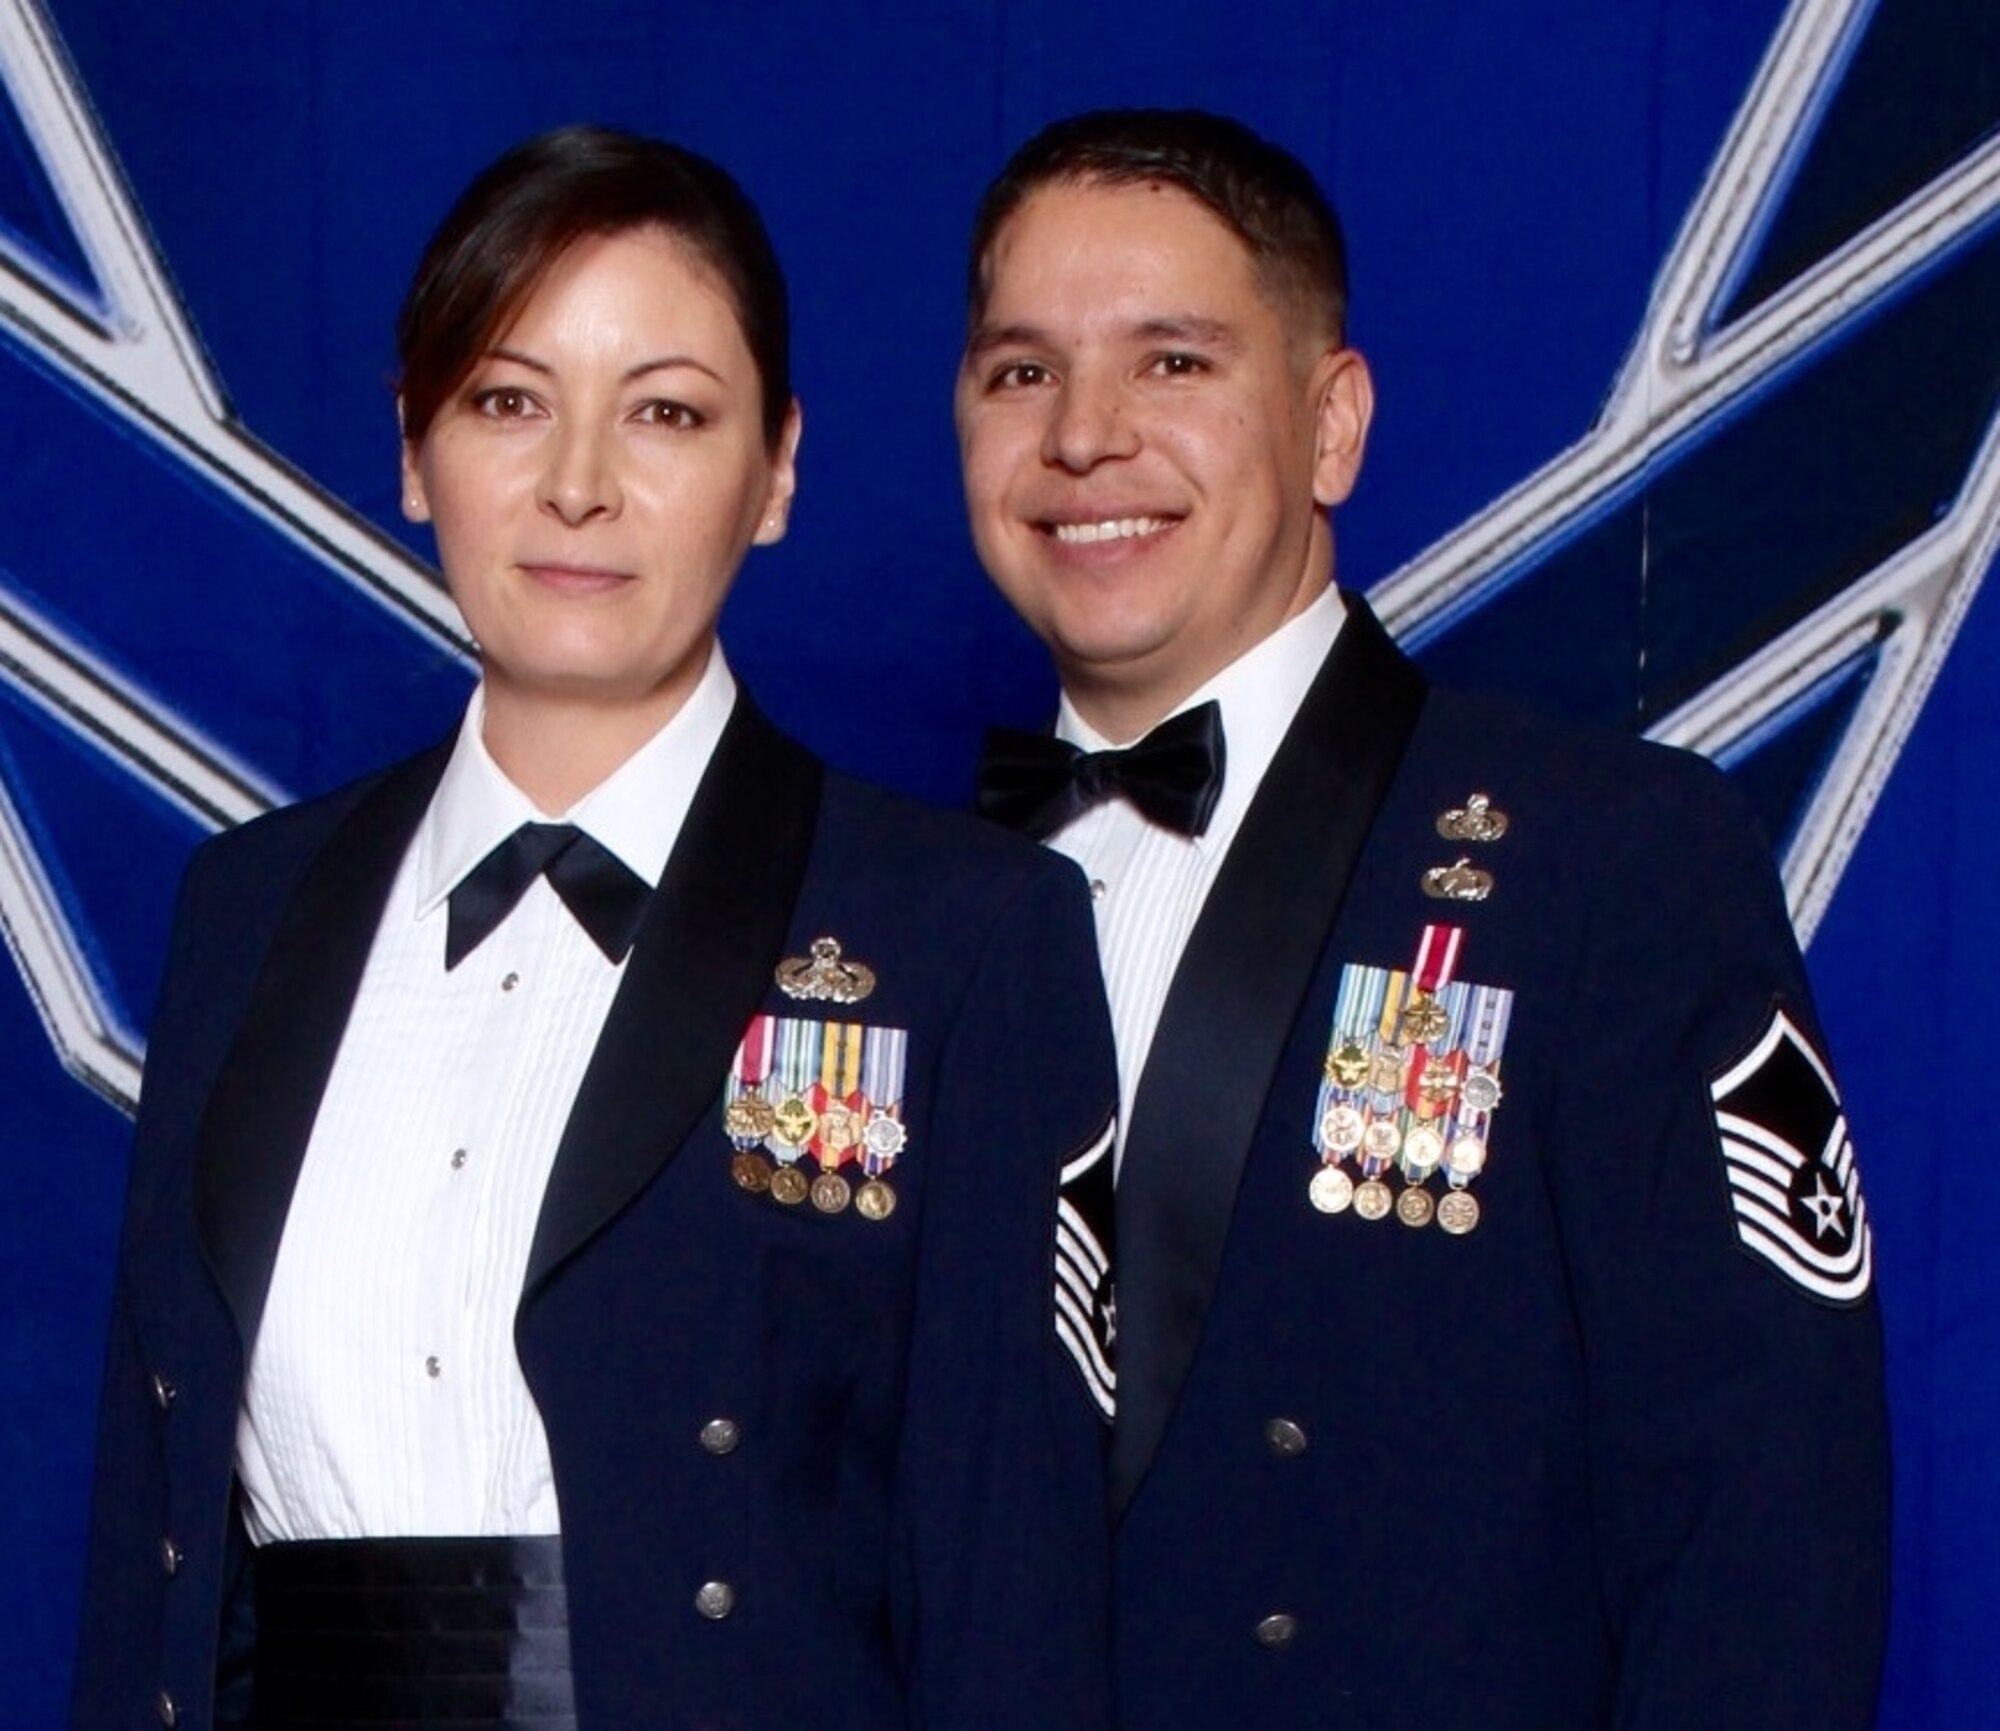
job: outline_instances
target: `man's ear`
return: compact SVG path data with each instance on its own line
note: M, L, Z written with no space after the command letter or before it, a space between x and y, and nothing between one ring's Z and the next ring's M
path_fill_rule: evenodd
M1327 350L1315 364L1312 375L1312 397L1315 433L1313 489L1316 502L1324 508L1341 504L1351 495L1361 470L1374 403L1372 378L1364 358L1354 349L1343 347Z

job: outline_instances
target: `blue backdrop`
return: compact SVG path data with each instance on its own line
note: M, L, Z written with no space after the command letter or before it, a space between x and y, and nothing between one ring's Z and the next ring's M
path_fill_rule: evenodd
M1381 417L1360 495L1339 521L1341 567L1438 671L1711 750L1752 787L1782 855L1863 1154L1889 1338L1899 1526L1886 1727L2000 1724L2000 1276L1985 1239L1983 1123L2000 1026L1992 975L2000 929L2000 600L1986 588L2000 527L2000 11L1987 0L1484 0L1157 1L1143 16L1056 0L833 0L757 7L561 0L130 7L107 0L0 3L0 914L15 966L0 976L3 1453L17 1563L1 1584L0 1661L12 1724L57 1724L72 1651L94 1398L136 1069L178 867L202 832L402 753L448 726L468 682L453 625L397 512L390 320L425 233L476 165L528 132L585 117L666 133L724 160L762 204L792 276L806 438L792 535L751 562L724 626L735 662L777 718L842 765L944 801L962 799L982 724L1040 719L1052 698L1039 655L983 585L962 527L949 410L970 206L1009 148L1049 117L1102 103L1188 103L1234 111L1303 155L1341 202L1356 272L1354 335L1377 371Z

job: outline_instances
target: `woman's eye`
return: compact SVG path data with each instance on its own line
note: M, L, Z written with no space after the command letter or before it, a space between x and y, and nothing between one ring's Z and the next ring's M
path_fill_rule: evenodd
M680 430L693 430L705 424L706 417L689 405L671 400L655 399L642 404L636 412L635 418L645 423Z
M475 393L471 402L478 413L495 419L512 419L521 418L534 412L536 405L529 392L513 387L491 387Z

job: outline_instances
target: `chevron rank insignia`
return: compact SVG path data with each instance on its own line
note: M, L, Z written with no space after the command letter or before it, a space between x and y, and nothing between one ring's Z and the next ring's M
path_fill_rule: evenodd
M1872 1243L1852 1145L1834 1081L1826 1065L1780 1006L1750 1050L1710 1083L1710 1092L1738 1235L1743 1245L1817 1300L1839 1306L1859 1302L1869 1290L1872 1273Z
M1092 1403L1108 1423L1114 1416L1116 1382L1113 1360L1117 1322L1111 1251L1113 1243L1113 1153L1115 1121L1062 1168L1058 1200L1054 1290L1056 1335L1074 1363Z

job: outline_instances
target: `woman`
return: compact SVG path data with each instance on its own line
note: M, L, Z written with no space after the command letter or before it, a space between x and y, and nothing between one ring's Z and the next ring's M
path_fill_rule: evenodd
M455 740L367 782L221 837L199 851L183 891L140 1115L104 1399L77 1725L431 1723L599 1727L1090 1726L1102 1720L1100 1438L1088 1342L1052 1292L1058 1172L1100 1150L1113 1087L1087 908L1069 870L1033 849L842 780L770 728L733 682L714 632L742 557L785 531L801 420L789 391L784 285L755 211L719 168L674 147L593 128L533 140L481 174L431 242L399 320L405 512L434 526L444 575L479 646L481 681Z

